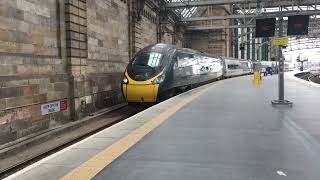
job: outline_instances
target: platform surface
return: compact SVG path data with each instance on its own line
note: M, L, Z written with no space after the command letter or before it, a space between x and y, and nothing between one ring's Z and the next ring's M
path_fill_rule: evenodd
M220 180L272 180L276 179L305 180L316 180L320 178L320 91L319 87L313 86L286 78L285 91L286 98L294 103L292 108L275 108L271 106L271 100L277 99L277 76L264 77L260 86L253 85L251 76L246 76L224 80L210 84L205 87L188 92L151 108L144 112L138 114L122 124L114 126L111 130L101 132L75 145L54 158L50 158L29 169L11 176L10 179L54 179L60 177L67 179L71 177L86 177L75 173L85 174L90 172L76 169L83 167L83 163L94 156L99 159L99 154L109 148L117 141L114 137L124 137L130 135L130 131L135 130L158 115L170 110L175 112L170 115L149 133L137 140L137 143L114 159L110 158L107 164L101 169L97 170L93 178L97 180L125 180L129 179L146 180L180 179L189 180L215 179ZM181 107L174 109L180 101L187 98L191 100ZM46 166L60 166L55 169L48 170ZM88 170L93 170L96 165L92 165ZM84 155L80 154L79 149L83 151ZM191 98L197 92L202 92ZM73 156L83 157L78 159ZM68 161L67 156L71 156ZM122 128L126 126L131 128Z

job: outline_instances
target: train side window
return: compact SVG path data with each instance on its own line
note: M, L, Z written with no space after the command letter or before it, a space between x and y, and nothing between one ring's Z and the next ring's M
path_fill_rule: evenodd
M190 54L181 52L178 52L176 55L177 67L179 67L177 68L190 66L197 63L196 59L197 59L194 54Z
M247 62L241 62L241 68L246 70L249 69L249 66Z
M239 65L235 64L228 64L228 69L239 69L241 67Z
M201 56L200 60L199 58L199 63L207 63L209 61L209 57Z
M201 57L199 62L204 63L215 63L219 62L220 64L220 59L211 57L210 57L203 56Z

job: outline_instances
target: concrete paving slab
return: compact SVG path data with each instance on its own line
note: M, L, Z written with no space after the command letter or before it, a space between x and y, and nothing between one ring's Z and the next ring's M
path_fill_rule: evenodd
M99 152L99 149L95 149L77 148L72 148L55 157L50 159L43 163L41 164L48 164L55 165L72 167L76 167L86 161Z
M54 180L58 179L66 174L73 169L73 167L67 166L58 165L48 164L42 164L42 165L38 167L28 171L22 174L22 175L15 178L13 179L20 180Z
M106 148L111 145L117 141L118 141L118 138L112 138L98 137L94 137L89 139L88 139L82 143L77 145L72 148L75 149L93 149L102 150Z
M119 124L117 127L118 128L121 130L130 130L132 131L142 126L144 123L137 121L131 121L131 118L130 120L124 123Z
M296 102L298 107L304 106L309 107L316 105L320 106L320 102L313 99L320 96L319 89L305 90L298 85L287 84L287 88L296 88L296 90L290 89L286 91L287 98L296 100L293 108L273 108L270 101L277 98L277 76L263 78L261 86L253 86L251 77L243 77L227 80L212 86L207 92L175 113L169 120L147 135L138 143L109 165L93 179L106 179L110 180L133 179L204 179L239 180L250 179L259 180L282 179L298 180L305 179L318 179L320 175L318 168L320 164L320 152L317 148L318 142L312 141L313 137L308 135L296 122L297 117L302 118L309 111L296 108ZM320 120L320 112L306 116L316 123L316 119Z
M106 131L102 131L95 135L93 136L98 138L100 137L109 138L120 138L125 136L131 132L131 130L119 129L118 127L114 128L113 127L111 128Z

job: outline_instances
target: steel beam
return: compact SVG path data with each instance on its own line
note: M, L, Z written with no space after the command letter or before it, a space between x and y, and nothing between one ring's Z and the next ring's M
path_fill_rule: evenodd
M206 6L219 5L230 4L253 3L257 1L255 0L201 0L203 1L199 1L179 2L174 2L168 3L166 4L166 8L184 8L193 7Z
M255 24L251 24L247 25L220 25L202 26L198 26L200 25L194 26L188 26L187 25L186 30L210 30L227 29L244 28L255 28ZM309 33L312 34L318 33L320 31L318 27L313 27L314 24L318 24L320 22L320 18L318 21L310 21L309 26ZM284 24L284 27L287 28L287 26L288 25ZM276 27L278 27L278 24L276 24ZM239 38L241 36L240 34ZM244 35L246 35L245 33Z
M233 19L237 19L248 18L252 17L250 18L257 16L253 14L248 14L250 15L232 15L220 16L216 16L200 17L196 17L184 18L180 20L183 21L201 21L214 20L218 20Z
M244 28L250 27L253 28L256 26L254 25L234 25L230 26L226 25L217 25L215 26L187 26L186 30L211 30L226 29Z
M193 17L181 19L181 21L200 21L217 20L234 19L253 18L274 18L279 16L280 13L283 17L284 17L296 15L320 15L320 10L311 10L307 11L291 11L273 12L265 13L258 15L254 14L236 15L216 16L200 17Z
M257 0L202 0L200 1L195 1L175 2L167 3L165 8L186 8L190 7L209 6L215 5L236 4L246 4L248 7L255 8L257 7ZM293 0L283 0L279 1L271 0L261 0L261 7L267 8L270 7L274 7L285 6L290 7L297 4L301 6L308 5L312 5L319 4L319 0L299 0L301 1ZM234 8L237 9L237 7Z
M280 0L282 1L274 0L261 0L261 7L265 8L278 7L288 7L297 6L295 5L303 6L314 5L319 4L319 0ZM253 8L257 8L257 3L251 2L247 4L247 6ZM233 8L236 9L237 9L237 7Z
M223 25L201 26L188 26L187 25L186 30L192 31L207 30L230 29L243 28L253 28L257 27L253 24L248 24L250 25L233 25L229 26L227 25ZM320 33L320 31L318 27L309 27L309 33L312 34ZM287 28L286 24L285 23L284 27ZM243 36L248 35L246 34L241 35ZM314 23L318 23L316 20ZM278 26L279 25L276 25L276 29ZM240 38L242 36L240 35L239 35ZM309 22L312 23L314 22Z

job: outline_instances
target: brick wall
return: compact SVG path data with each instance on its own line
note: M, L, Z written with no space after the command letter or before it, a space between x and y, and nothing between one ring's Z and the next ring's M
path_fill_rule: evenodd
M41 104L68 98L68 76L66 73L66 61L62 56L64 49L61 40L65 35L60 31L64 28L60 25L61 17L58 6L63 6L63 1L51 0L44 1L40 0L26 1L28 0L12 0L8 1L0 1L0 144L5 143L38 131L44 130L64 123L68 120L69 110L63 112L42 116L40 109Z
M174 44L174 25L170 23L165 23L161 25L161 32L162 30L161 37L161 42L163 43L170 44Z
M8 1L1 1L0 10L0 52L9 53L31 54L36 55L57 56L59 53L57 33L59 30L59 26L57 26L58 18L56 8L57 4L56 0L49 0L45 1L37 0L30 1L24 0L12 0ZM53 12L49 10L53 8Z
M120 86L124 71L128 62L128 14L127 3L119 0L87 0L87 22L88 52L88 58L80 65L81 67L78 72L74 71L75 81L74 87L76 116L80 118L99 109L119 103L123 101Z
M221 29L217 30L207 30L187 31L185 34L185 39L187 47L195 49L212 54L226 56L230 56L232 51L228 51L231 49L231 45L230 41L232 36L231 35L231 31L228 29ZM226 5L227 6L217 6L207 7L201 11L203 16L221 16L228 15L227 11L230 11L230 7ZM229 25L230 21L228 20L212 20L210 21L206 21L192 22L191 26L192 25L204 26L225 25Z
M142 10L141 18L140 20L136 20L135 25L135 52L137 52L143 48L149 45L157 43L157 22L156 14L153 10L146 6L145 6L143 12Z
M175 28L172 24L165 27L169 32L167 37L164 33L160 39L157 13L149 5L145 5L141 15L141 19L138 19L134 11L134 23L130 23L130 3L135 4L138 0L0 0L0 145L29 135L38 132L44 131L84 117L97 110L123 102L120 86L124 71L129 61L129 51L135 53L146 46L159 42L174 43L182 47L183 37L181 31L175 34ZM67 99L68 107L65 111L42 115L41 106L48 103L63 101ZM134 35L133 37L129 28L133 25ZM134 43L128 41L132 35Z
M151 8L147 6L144 6L144 8L141 14L141 18L139 20L135 19L134 26L135 40L134 45L135 43L135 52L137 52L143 48L149 45L157 43L164 43L178 45L176 46L182 47L183 45L184 38L183 37L183 32L181 28L176 28L174 23L172 19L170 19L170 21L158 23L158 14Z

